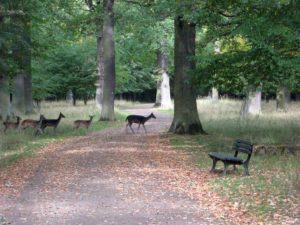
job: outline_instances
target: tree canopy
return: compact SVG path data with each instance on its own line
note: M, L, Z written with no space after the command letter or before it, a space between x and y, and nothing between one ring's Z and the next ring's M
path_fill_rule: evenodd
M205 95L212 87L216 87L223 93L238 95L244 95L248 85L262 86L264 92L274 94L280 86L284 86L293 92L299 92L300 85L299 32L300 23L299 14L300 5L298 1L293 0L217 1L213 0L205 1L176 1L166 0L162 1L148 0L139 1L121 0L115 2L116 82L116 94L129 93L139 93L156 88L157 51L161 40L166 40L168 53L173 59L174 53L174 19L177 11L181 11L186 20L196 24L197 28L196 53L196 69L192 71L198 94ZM95 30L99 29L94 21L101 20L103 13L103 6L101 2L89 1L48 1L28 0L24 1L1 1L0 6L0 73L11 79L22 70L21 57L14 53L21 48L30 48L32 61L33 98L37 100L52 98L60 99L65 97L67 91L73 89L82 97L86 95L90 98L95 95L84 91L93 92L95 88L96 54L96 39ZM28 29L32 38L28 41L21 30ZM170 60L169 72L172 78L174 71L173 60ZM215 42L220 43L220 53L216 54L215 49ZM21 18L27 22L21 24L17 18Z

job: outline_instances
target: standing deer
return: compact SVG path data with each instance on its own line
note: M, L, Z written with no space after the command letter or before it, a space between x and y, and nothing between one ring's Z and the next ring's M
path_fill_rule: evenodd
M46 119L46 118L42 116L42 121L41 119L40 125L36 133L37 134L38 132L43 133L44 133L44 129L47 127L53 127L53 128L55 132L58 125L60 122L61 118L65 118L65 117L60 111L59 117L56 119Z
M138 129L139 130L141 124L143 125L145 132L147 132L144 124L150 119L152 118L156 119L155 115L152 112L150 115L146 117L139 115L131 115L127 116L126 120L124 120L129 122L127 124L126 127L127 130L128 125L134 134L134 130L133 130L131 125L134 123L135 123L139 124Z
M12 129L17 130L19 127L21 119L18 115L17 117L17 122L15 122L7 121L3 122L4 128L4 133L5 133L7 129Z
M40 122L41 124L41 119L42 121L45 117L42 115L40 115L40 119L38 120L27 119L22 121L21 126L22 129L24 130L30 127L34 129L37 129L39 125Z
M81 126L85 126L86 128L87 129L88 129L92 121L94 116L90 116L90 119L88 120L78 120L74 121L74 129L77 129Z

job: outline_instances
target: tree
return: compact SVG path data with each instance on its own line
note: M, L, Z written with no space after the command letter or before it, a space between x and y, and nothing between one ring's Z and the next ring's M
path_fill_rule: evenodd
M172 106L170 90L170 85L168 71L168 58L166 49L166 45L164 41L161 41L160 46L161 47L157 50L158 72L159 75L157 83L157 88L155 106L161 107L164 108L171 108Z
M109 121L115 120L114 109L115 82L115 59L114 36L114 13L113 9L114 5L114 0L104 0L104 11L103 34L103 51L104 71L103 102L103 106L101 112L100 120L111 120Z
M300 21L299 16L299 1L284 1L278 0L270 1L260 0L258 1L207 1L205 7L197 13L193 14L193 19L205 27L206 31L204 40L202 45L206 46L217 40L221 40L223 49L221 54L217 55L210 55L205 58L204 62L198 69L199 73L203 71L197 80L203 81L203 78L207 79L205 83L214 84L221 92L230 92L240 96L245 96L245 102L251 103L249 96L255 96L258 101L260 94L256 91L258 90L270 93L275 93L280 86L284 85L291 90L295 90L299 88L298 75L300 71L299 66L299 45L298 32L295 28L299 26ZM196 57L203 62L203 54ZM244 107L244 109L249 109L249 107ZM256 113L261 110L255 110Z
M174 100L175 104L174 111L174 116L172 124L168 131L181 134L189 133L188 134L206 133L205 132L202 127L197 110L196 97L194 86L192 80L192 73L195 68L195 48L196 26L195 24L186 20L183 16L179 14L175 19L175 62L174 60L175 68L174 93Z
M103 4L99 4L102 2L97 0L95 4L93 0L85 0L86 3L89 8L90 13L95 25L95 29L97 45L97 68L98 80L96 86L96 98L95 96L96 105L101 111L102 107L103 99L104 77L104 70L103 49Z
M30 8L26 6L28 2L24 1L12 1L14 2L5 1L0 5L1 31L3 32L2 53L1 55L7 57L3 62L2 60L1 73L7 79L9 78L14 79L13 98L13 104L15 109L20 113L29 113L33 112L32 90L31 73L31 13Z
M18 26L21 36L21 42L17 43L15 48L13 51L14 56L16 60L19 65L20 70L15 76L14 84L13 105L16 111L18 111L22 113L29 114L33 112L32 85L31 62L31 20L29 15L23 15L19 16L14 17L15 22ZM25 6L21 5L22 9Z

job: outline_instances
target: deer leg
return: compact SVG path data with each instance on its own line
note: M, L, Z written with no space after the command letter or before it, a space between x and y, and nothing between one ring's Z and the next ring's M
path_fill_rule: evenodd
M147 132L147 131L144 125L145 124L142 124L145 131L146 134Z
M227 174L227 172L228 164L224 162L224 167L223 176L226 176Z
M36 136L38 133L43 134L43 130L42 132L41 128L37 128L36 132L35 133Z
M217 165L217 160L215 159L213 159L213 164L211 169L210 172L214 172L215 171L216 163Z
M133 129L132 128L131 124L129 124L129 126L133 133L135 133Z

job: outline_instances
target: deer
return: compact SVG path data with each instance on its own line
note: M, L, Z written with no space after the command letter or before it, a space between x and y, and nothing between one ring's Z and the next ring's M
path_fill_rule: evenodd
M90 115L90 119L88 120L77 120L73 122L74 126L74 129L77 129L81 126L87 127L85 128L88 129L92 121L94 116Z
M46 119L43 115L42 117L39 128L38 129L36 133L37 134L38 132L43 133L44 133L44 131L46 127L53 127L55 133L57 127L60 122L61 118L65 118L65 117L60 111L59 117L56 119Z
M17 118L17 122L13 122L6 120L7 121L3 122L4 128L4 133L5 133L7 129L12 129L17 130L19 127L21 119L18 115Z
M30 127L34 129L37 129L42 120L45 118L43 115L40 115L40 119L38 120L27 119L22 121L21 126L22 129L24 130Z
M152 112L149 116L145 117L146 116L136 115L131 115L127 116L125 121L128 121L126 125L126 131L128 126L129 126L132 132L135 133L134 130L133 130L131 125L134 123L135 123L139 124L138 129L139 130L141 124L142 124L146 134L147 132L147 131L144 124L150 119L152 118L156 119L155 115Z

